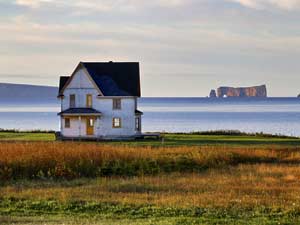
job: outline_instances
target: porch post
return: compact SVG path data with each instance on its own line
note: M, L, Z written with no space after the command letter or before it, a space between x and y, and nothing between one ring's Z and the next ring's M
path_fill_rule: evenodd
M142 115L140 115L139 118L139 131L141 135L142 132Z
M60 116L60 130L61 134L62 132L63 124L62 126L63 120L63 116Z
M100 135L99 131L100 127L100 116L98 116L96 117L97 121L97 135L96 133L97 137L98 139Z
M81 137L81 116L79 116L78 120L79 118L79 137Z

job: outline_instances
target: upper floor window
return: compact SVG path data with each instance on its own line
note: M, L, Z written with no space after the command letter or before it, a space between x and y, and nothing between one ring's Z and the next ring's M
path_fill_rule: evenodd
M86 97L86 107L88 108L92 108L92 95L91 94L87 94Z
M71 94L70 97L70 108L75 108L76 107L75 100L76 102L75 95L75 94Z
M118 110L121 109L121 99L120 98L117 98L113 99L113 108L114 110Z

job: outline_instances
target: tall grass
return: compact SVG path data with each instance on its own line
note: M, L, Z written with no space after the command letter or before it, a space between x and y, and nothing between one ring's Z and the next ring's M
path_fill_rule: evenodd
M184 146L171 148L165 147L158 148L103 145L92 143L50 143L43 142L39 143L6 143L2 142L0 146L0 179L5 180L29 178L31 179L40 178L63 178L70 179L84 177L113 176L113 175L124 176L153 175L161 173L178 172L199 172L211 168L221 168L242 163L300 163L300 153L294 148L281 150L265 149L257 149L218 147L188 147Z
M286 165L261 164L247 165L243 164L238 166L227 168L210 169L201 173L181 173L161 174L153 176L118 177L119 176L103 177L94 179L84 178L72 180L21 180L9 182L0 186L0 203L2 199L14 199L19 200L26 199L35 203L38 200L50 201L54 200L67 203L74 202L86 202L109 203L127 205L152 205L162 207L192 207L194 206L208 208L242 208L247 209L262 208L266 207L275 209L297 209L300 213L300 170L298 165Z

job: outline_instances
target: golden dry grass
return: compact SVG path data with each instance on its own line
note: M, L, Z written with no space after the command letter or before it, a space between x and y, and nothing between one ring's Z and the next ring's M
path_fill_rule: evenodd
M288 163L300 163L300 151L296 148L288 148L282 149L274 148L237 148L213 146L207 147L190 147L186 146L174 147L140 147L103 145L95 143L69 143L47 142L34 143L30 142L17 143L0 143L0 178L3 180L31 178L44 178L49 177L74 179L72 178L120 175L124 176L143 175L151 175L168 172L197 172L213 168L219 168L241 164L250 163L275 163L279 164Z
M300 152L298 148L258 148L202 147L163 147L157 148L103 145L94 143L43 143L0 143L0 167L2 171L2 177L5 178L5 170L11 169L10 179L17 178L21 174L28 178L42 170L46 170L43 177L38 176L39 180L4 184L0 187L0 197L6 198L10 197L30 199L54 199L64 202L78 200L104 202L111 202L127 204L151 204L159 206L173 206L229 207L233 206L254 207L262 206L288 208L300 208ZM94 179L88 179L82 178L78 180L68 182L62 181L49 181L46 172L54 170L54 177L63 177L68 173L81 173L81 177L95 169L103 169L104 164L106 169L119 165L116 170L111 170L109 174L97 174L105 177ZM151 174L151 167L149 174L145 176L147 166L159 166L155 174ZM132 168L138 171L136 176L126 176L127 171L132 172ZM123 170L122 177L118 176L118 170ZM57 172L57 167L66 170ZM201 168L194 171L193 166ZM130 170L127 165L134 165ZM21 171L21 168L28 172Z
M234 206L247 207L261 207L284 208L288 209L300 207L300 166L296 165L284 165L280 166L265 164L257 165L242 165L225 169L215 169L200 173L173 173L169 175L147 176L127 178L115 177L100 178L93 180L86 179L73 184L67 183L40 182L28 183L22 183L6 185L0 188L0 197L10 197L35 200L45 200L54 199L63 202L78 201L109 202L138 205L143 204L150 204L158 206L166 206L189 207L193 206L206 207L230 207Z
M41 142L37 143L31 142L2 142L0 145L0 163L5 164L20 162L20 163L31 162L35 163L40 162L45 162L53 160L58 162L71 161L75 159L91 159L104 161L107 160L122 160L145 159L171 158L184 155L191 157L199 162L208 160L209 159L215 159L219 157L225 160L230 158L233 154L241 155L241 157L262 160L270 160L274 159L283 160L287 162L291 162L300 160L300 148L295 147L283 148L271 148L273 146L261 148L246 147L210 146L192 147L188 146L170 147L153 147L147 146L137 147L125 145L119 145L117 146L105 144L72 142L63 143L59 142Z

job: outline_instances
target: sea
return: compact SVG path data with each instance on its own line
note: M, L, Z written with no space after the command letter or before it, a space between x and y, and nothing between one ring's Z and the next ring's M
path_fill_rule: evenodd
M139 98L138 109L144 113L142 119L142 128L143 132L190 132L205 131L228 130L237 130L243 132L254 133L261 132L271 134L294 136L300 136L300 98L199 98L165 98ZM59 118L57 114L60 110L60 105L58 101L57 103L50 103L6 104L0 103L0 129L6 129L29 130L59 130Z

